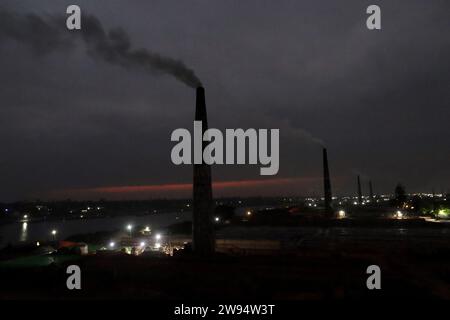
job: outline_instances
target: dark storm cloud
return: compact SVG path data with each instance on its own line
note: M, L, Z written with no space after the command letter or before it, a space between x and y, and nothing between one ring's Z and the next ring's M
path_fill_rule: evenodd
M0 8L0 40L5 40L9 38L28 44L36 54L43 54L62 49L66 50L73 45L73 35L81 34L88 51L93 57L101 59L109 63L119 65L127 68L132 67L149 71L153 73L161 73L171 75L180 81L191 87L196 87L202 84L193 71L187 67L183 62L145 49L133 49L129 36L123 29L117 28L106 31L97 17L90 15L83 15L83 27L81 31L71 32L63 28L65 20L64 16L39 16L35 14L27 14L23 16Z
M194 90L177 84L169 77L151 77L140 66L140 51L131 48L152 48L165 57L179 57L198 74L205 86L210 127L222 128L280 128L280 170L277 179L294 179L286 188L278 187L239 189L239 195L266 194L320 195L322 191L321 177L321 152L320 141L325 142L328 149L333 191L337 194L355 193L355 169L369 176L378 192L392 192L397 182L405 184L408 191L448 191L450 178L448 138L449 134L450 71L449 2L416 0L378 1L382 11L382 31L368 31L365 25L367 2L362 0L336 1L193 0L189 1L160 0L127 2L118 0L77 0L83 13L92 12L105 27L98 28L93 20L89 28L95 35L69 40L63 20L55 34L48 32L37 40L24 31L19 35L28 41L0 41L0 142L3 152L0 161L0 199L15 200L52 190L144 185L185 184L191 182L192 168L173 166L170 161L170 132L179 127L192 128L195 99ZM23 18L28 14L36 15L32 27L40 31L55 16L63 16L66 8L72 1L39 0L33 1L1 0L7 9ZM245 166L213 167L213 181L259 179L258 168ZM109 26L122 26L130 38ZM297 184L297 178L310 177L309 183ZM3 23L1 33L9 32L10 25ZM89 26L89 20L82 20L83 27Z

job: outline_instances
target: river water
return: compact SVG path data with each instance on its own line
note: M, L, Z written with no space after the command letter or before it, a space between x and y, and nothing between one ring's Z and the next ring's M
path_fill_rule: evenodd
M278 227L262 226L249 228L236 226L221 229L216 234L217 238L230 239L261 239L287 241L292 243L301 242L303 246L310 244L314 246L316 242L320 242L329 239L349 240L360 242L385 240L393 243L398 240L427 241L444 241L450 245L450 225L447 224L441 228L377 228L345 227L322 228L316 227ZM62 240L75 234L92 233L103 231L126 230L127 225L138 226L150 226L153 231L175 223L192 220L191 212L183 213L164 213L141 216L123 216L111 218L86 219L58 221L22 222L0 225L0 249L10 243L15 244L42 241L53 240L52 229L57 231L55 240ZM237 215L244 215L241 211Z
M0 248L10 244L17 244L38 241L45 241L53 239L52 230L56 230L55 239L62 240L72 235L105 231L124 230L128 224L133 226L142 225L149 226L154 230L160 228L165 227L174 223L191 220L191 212L184 213L167 213L139 216L124 216L109 218L85 219L58 221L20 222L0 225Z

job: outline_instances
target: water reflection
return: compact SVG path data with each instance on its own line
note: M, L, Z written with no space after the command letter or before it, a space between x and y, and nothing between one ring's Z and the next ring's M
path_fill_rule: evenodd
M20 241L22 242L26 242L28 237L28 231L27 233L28 227L28 226L27 222L23 222L22 224L22 228L20 237Z

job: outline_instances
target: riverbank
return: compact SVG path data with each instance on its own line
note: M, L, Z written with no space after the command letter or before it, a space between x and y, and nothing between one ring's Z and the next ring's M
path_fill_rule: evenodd
M113 255L84 257L77 261L82 270L82 291L68 291L65 286L67 263L44 268L38 267L24 271L16 269L0 270L0 278L2 285L0 292L0 299L155 299L193 301L241 300L250 301L255 299L286 300L312 300L353 298L364 299L404 299L408 298L421 299L435 298L450 299L448 275L450 271L450 252L445 248L429 251L426 247L413 251L396 248L385 248L384 243L372 244L357 247L334 242L311 250L298 250L296 254L277 254L270 257L254 255L242 256L219 254L209 259L201 259L187 254L173 257L159 258L147 256ZM382 271L382 291L369 291L365 285L367 265L379 265Z

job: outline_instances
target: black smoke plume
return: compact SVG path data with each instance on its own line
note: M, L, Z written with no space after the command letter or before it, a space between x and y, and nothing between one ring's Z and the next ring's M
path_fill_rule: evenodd
M82 21L81 30L67 31L65 16L41 16L33 14L20 15L0 7L0 41L11 39L25 44L30 47L35 54L42 55L57 51L62 51L72 48L80 38L86 47L88 54L94 58L99 59L111 64L129 68L141 69L154 74L168 74L191 87L201 86L201 82L192 69L188 68L182 61L153 52L146 49L137 49L133 48L128 34L121 28L105 30L98 18L92 15L82 14Z

